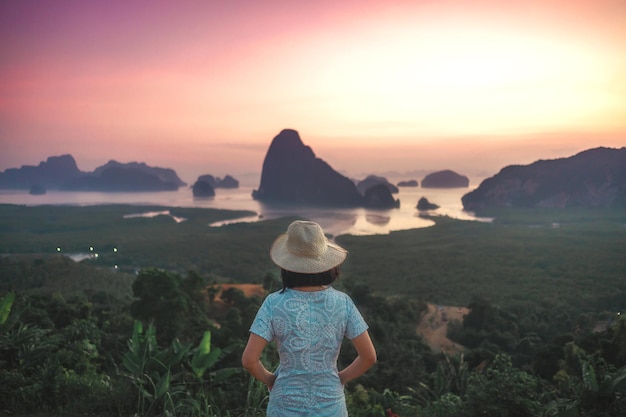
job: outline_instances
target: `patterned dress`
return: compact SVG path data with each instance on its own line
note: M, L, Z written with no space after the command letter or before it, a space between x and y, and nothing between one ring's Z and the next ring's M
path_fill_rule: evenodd
M277 378L271 391L267 411L267 417L296 417L300 416L331 417L347 416L343 387L338 376L337 361L343 337L353 339L366 331L368 327L349 295L330 287L320 291L308 292L288 289L283 293L276 292L269 295L262 304L249 331L270 342L275 341L279 353L280 365L275 372Z

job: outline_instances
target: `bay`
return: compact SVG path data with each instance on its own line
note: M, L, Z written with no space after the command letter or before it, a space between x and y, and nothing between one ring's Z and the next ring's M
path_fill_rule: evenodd
M237 189L216 189L216 196L211 198L194 198L190 188L184 187L176 191L124 193L80 192L49 191L43 195L31 195L25 190L0 190L0 204L15 204L31 206L40 205L76 205L80 206L113 204L146 205L154 205L168 207L193 207L251 211L257 214L249 217L211 224L215 227L234 222L248 222L293 216L318 222L328 234L335 236L342 234L364 235L385 234L395 231L433 226L434 221L421 217L420 213L452 217L456 219L489 222L489 218L480 218L462 208L461 197L475 188L434 189L415 187L401 187L399 193L393 196L401 201L400 208L388 209L345 208L323 208L264 204L251 198L253 187L245 186ZM420 197L426 197L430 202L441 206L436 210L421 212L415 208Z

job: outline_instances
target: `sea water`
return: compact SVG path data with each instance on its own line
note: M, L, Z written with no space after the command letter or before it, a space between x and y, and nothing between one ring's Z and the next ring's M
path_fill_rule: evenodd
M248 222L285 217L297 217L318 222L328 234L335 236L342 234L367 235L376 234L387 234L392 231L404 230L431 226L435 222L419 215L426 214L448 216L456 219L480 221L490 221L490 219L476 217L473 213L463 211L461 197L476 187L468 188L437 189L416 187L401 187L394 198L400 200L400 207L391 209L339 208L328 208L274 205L265 204L251 198L253 187L242 187L235 189L215 189L216 195L210 198L194 198L191 188L183 187L176 191L148 192L96 192L50 191L43 195L31 195L25 190L0 190L0 204L18 204L30 206L41 205L76 205L80 206L114 204L147 205L170 207L193 207L251 211L256 214L243 218L210 225L215 227L234 222ZM416 207L418 200L423 196L431 202L440 206L437 210L419 212ZM143 215L139 212L129 215Z

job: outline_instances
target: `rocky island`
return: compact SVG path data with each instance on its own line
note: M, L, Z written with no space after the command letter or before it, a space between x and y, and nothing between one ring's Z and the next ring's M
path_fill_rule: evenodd
M398 187L392 184L385 178L380 176L372 175L368 175L365 179L357 182L357 188L361 194L365 195L367 189L379 184L381 184L388 188L390 193L395 194L399 192Z
M422 188L465 188L469 187L469 178L459 174L451 170L443 170L426 175L422 181Z
M462 197L464 210L478 210L491 207L559 208L578 207L626 208L626 146L618 149L601 147L584 151L570 157L551 160L540 160L528 165L513 165L505 167L496 175L483 181L478 188Z
M215 196L215 191L213 186L208 182L199 178L192 186L192 192L194 197L198 197L202 198L213 197Z
M79 170L75 160L72 155L67 154L59 156L53 156L36 166L23 166L19 168L12 168L0 173L0 188L20 189L33 190L33 186L40 193L41 189L47 190L124 192L161 191L177 190L181 186L187 185L177 176L175 171L167 168L151 167L142 162L120 163L113 160L97 168L92 172L84 172Z
M436 204L430 202L427 198L423 197L421 197L418 201L416 208L420 211L424 211L435 210L439 208L440 206Z
M398 182L397 185L399 187L418 187L419 185L418 181L413 179L411 180L406 180Z
M34 186L42 187L46 189L60 189L62 185L83 175L84 173L78 169L75 159L70 154L48 157L46 161L40 162L38 166L24 165L19 168L10 168L0 173L0 188L7 189L20 189L29 190Z
M213 188L219 188L234 189L239 188L239 181L230 175L226 175L223 179L219 177L215 177L209 174L205 174L198 177L197 182L202 181L207 183Z
M281 203L301 205L336 207L355 207L372 205L379 208L379 204L388 204L390 198L393 203L392 207L398 207L387 187L373 191L368 200L364 195L360 193L353 181L334 170L329 164L317 157L309 146L304 145L297 131L290 129L284 129L272 141L264 160L259 188L253 191L252 195L254 199L268 203ZM379 193L385 193L384 197Z

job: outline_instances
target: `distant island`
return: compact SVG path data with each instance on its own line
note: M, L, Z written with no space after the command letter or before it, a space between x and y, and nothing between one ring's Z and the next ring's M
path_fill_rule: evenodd
M194 197L199 197L203 198L210 197L215 197L215 190L213 186L208 182L204 180L198 179L192 186L192 193Z
M400 187L418 187L419 185L418 181L416 180L405 180L397 183L397 186Z
M459 174L451 170L442 170L426 175L421 182L423 188L465 188L469 187L469 178Z
M221 188L234 189L239 188L239 181L229 175L227 175L222 179L209 174L200 175L192 187L192 192L194 197L200 197L202 198L215 196L215 188Z
M133 162L129 163L121 163L112 160L90 172L80 171L72 155L67 154L59 156L51 156L37 166L23 166L19 168L10 168L0 174L0 188L29 190L33 194L41 194L48 190L81 191L122 192L164 191L172 191L186 185L178 176L173 169L148 166L144 163Z
M361 193L353 181L339 173L324 161L316 156L310 147L304 145L297 131L290 129L284 129L272 141L264 160L259 188L253 191L252 195L254 199L268 203L275 203L335 207L365 207L388 208L398 207L400 202L392 197L388 187L384 185L380 187L378 182L367 188Z
M626 146L619 149L600 147L581 152L571 157L548 160L540 160L528 165L511 165L503 168L498 174L486 179L474 190L464 195L461 200L465 210L475 211L492 207L523 207L552 208L585 207L626 208ZM323 160L317 157L311 148L303 143L297 131L285 128L272 141L265 156L259 187L252 192L252 198L267 204L288 204L324 207L344 207L391 208L399 207L400 201L392 196L399 189L382 176L370 175L360 181L349 178L339 173ZM71 154L49 157L35 166L25 165L0 172L0 189L15 189L24 190L35 196L46 194L49 190L116 192L174 191L187 184L181 180L174 169L149 166L142 162L122 163L112 160L90 172L82 172ZM229 175L221 178L206 174L200 176L192 188L195 197L213 197L217 188L239 188L239 181ZM442 170L425 175L420 184L423 188L469 187L469 178L450 170ZM398 182L398 187L418 187L416 179ZM421 207L429 207L424 200Z
M198 177L197 182L201 182L200 181L208 183L212 188L219 188L234 189L239 188L239 181L230 175L227 175L223 178L217 177L213 177L215 176L209 174L205 174Z
M601 147L584 151L570 157L551 160L540 160L528 165L513 165L505 167L496 175L483 181L478 188L462 197L464 210L477 210L493 207L565 208L578 207L626 208L626 146L619 149Z
M390 183L386 178L379 176L373 175L369 175L363 180L357 182L357 188L361 194L365 194L368 188L376 185L381 184L388 188L389 192L396 195L399 191L398 187Z
M440 206L436 204L432 203L425 197L421 197L418 201L416 208L420 211L424 211L435 210L439 208Z
M35 184L30 187L29 194L34 195L42 195L46 194L47 190L42 186L38 184Z
M19 189L30 190L32 186L42 187L45 189L59 189L67 182L77 178L85 174L78 169L75 159L71 155L49 156L47 160L42 162L37 166L24 165L19 168L10 168L0 173L0 188L5 189Z

